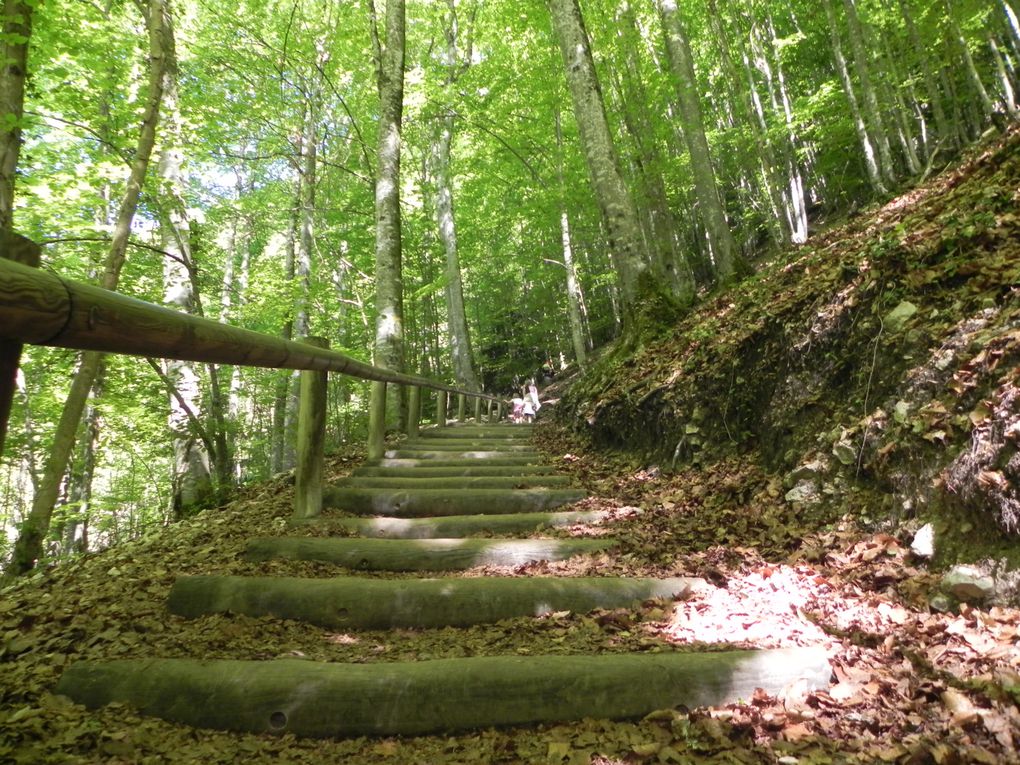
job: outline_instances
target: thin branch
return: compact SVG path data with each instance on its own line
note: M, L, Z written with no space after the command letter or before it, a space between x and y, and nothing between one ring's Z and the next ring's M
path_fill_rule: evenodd
M89 126L49 114L26 110L24 115L30 115L44 120L48 120L61 123L65 125L79 129L89 134L99 143L106 146L124 162L130 166L132 159L128 153L105 138L97 131Z
M217 451L207 432L198 419L177 388L170 379L153 359L146 357L146 361L157 375L167 390L176 400L188 418L189 424L205 446L211 458L215 463Z
M66 237L62 238L44 239L37 242L43 246L47 246L64 243L79 243L83 242L108 244L112 241L110 238L98 237ZM150 245L129 240L126 245L151 251L176 261L188 267L188 263L180 256Z

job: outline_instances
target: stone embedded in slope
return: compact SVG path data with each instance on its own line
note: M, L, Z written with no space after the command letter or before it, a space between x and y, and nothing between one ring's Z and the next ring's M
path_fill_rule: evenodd
M480 476L448 476L432 477L408 476L372 476L354 475L336 482L337 487L381 488L410 490L421 489L511 489L545 487L569 487L572 483L570 476L537 474L532 475Z
M167 605L172 613L189 618L228 612L256 617L267 616L298 620L333 629L368 629L462 627L520 617L537 616L556 611L587 612L595 608L617 608L650 598L683 598L704 582L689 578L654 579L611 577L560 578L552 577L493 577L421 579L383 579L360 577L313 579L281 577L191 576L178 578L171 591Z

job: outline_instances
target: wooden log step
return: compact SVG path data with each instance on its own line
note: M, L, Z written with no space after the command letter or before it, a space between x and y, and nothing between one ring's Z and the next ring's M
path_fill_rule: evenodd
M364 537L412 539L449 538L467 537L474 535L495 535L528 534L547 528L556 528L581 523L600 523L612 514L606 511L566 511L543 513L526 513L499 515L466 515L409 519L388 517L360 518L338 518L322 517L295 521L294 525L305 525L312 524L328 528L352 532Z
M495 460L518 459L523 460L525 464L534 464L544 462L544 456L532 450L526 451L502 451L482 450L456 451L413 449L401 449L385 451L384 457L388 459L446 460L466 460L470 459L481 460Z
M435 461L430 461L426 464L415 467L384 467L369 465L361 465L352 472L352 476L363 477L413 477L432 478L466 476L474 477L493 476L534 476L555 474L555 468L548 465L494 465L489 461L482 462L472 461L463 465L452 467L436 466Z
M535 445L529 440L507 440L502 442L494 440L426 439L404 440L395 446L402 450L454 451L497 451L510 453L515 452L535 452Z
M406 468L423 467L469 467L481 465L483 461L475 458L464 459L460 458L427 459L407 458L393 458L385 457L379 460L372 460L362 463L368 467L402 467ZM512 466L526 466L540 464L540 460L536 460L526 457L521 457L516 456L503 456L484 460L484 465L505 467Z
M819 647L775 650L574 656L505 656L361 664L327 663L296 659L264 661L169 659L130 659L74 662L63 674L55 690L92 710L114 702L133 706L143 714L194 727L312 737L341 737L415 735L498 726L560 722L589 718L630 719L672 707L721 706L752 698L757 687L774 696L794 684L811 691L828 689L831 671L826 652Z
M353 569L369 571L450 571L466 569L481 565L516 566L539 561L558 561L577 555L605 550L616 542L611 539L520 539L504 540L455 538L439 539L363 539L307 537L260 537L249 540L245 556L250 560L260 561L276 558L323 561Z
M582 489L566 488L498 489L417 489L413 491L381 488L347 487L327 487L323 493L323 506L363 515L392 515L400 517L411 517L460 515L481 513L496 514L544 511L582 499L587 495Z
M477 578L381 579L350 576L327 579L225 576L194 576L177 578L168 598L170 612L188 618L227 612L257 617L266 616L303 621L336 630L369 629L463 627L517 617L537 616L556 611L587 612L595 608L614 608L651 598L683 598L699 580L684 578L654 579L632 578L481 577Z
M528 476L522 475L500 476L407 477L367 476L355 475L338 482L339 486L385 488L410 490L447 488L456 489L485 488L501 489L571 486L572 478L564 475L539 475Z
M524 438L530 437L533 432L533 427L524 425L518 426L509 425L497 426L483 426L468 425L452 427L423 429L418 433L420 438L462 439L466 438L475 439Z

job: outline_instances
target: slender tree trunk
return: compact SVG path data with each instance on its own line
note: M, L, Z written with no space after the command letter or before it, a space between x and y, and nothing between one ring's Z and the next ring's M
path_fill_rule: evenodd
M592 188L602 214L614 268L617 274L622 304L621 311L625 331L631 329L645 292L653 286L645 277L648 269L648 257L644 249L637 211L619 171L618 159L609 128L589 41L577 0L547 0L563 58L582 145L592 183Z
M831 0L821 0L826 14L830 31L830 37L834 61L844 89L850 108L856 132L863 151L867 174L872 187L880 194L888 194L879 164L874 144L864 121L842 49L837 18Z
M39 489L33 500L32 510L24 522L13 552L8 574L16 576L30 571L42 553L44 540L49 531L51 517L87 398L100 367L102 355L95 352L86 352L75 375L56 430ZM172 33L164 0L148 0L149 60L149 94L132 166L105 263L101 286L106 289L115 290L125 258L130 228L139 200L155 139L162 97L165 42L166 36Z
M932 110L936 132L940 141L948 140L955 144L955 135L951 129L944 109L942 96L940 92L933 67L915 23L909 0L898 0L900 10L912 49L917 56L928 100Z
M848 29L848 37L851 46L853 66L858 77L866 125L871 135L873 144L877 147L880 171L888 183L896 183L896 173L888 133L885 126L875 87L872 81L868 54L865 43L864 31L857 13L855 0L842 0L847 19Z
M433 160L436 189L436 202L435 207L439 236L445 252L446 274L447 322L454 376L458 385L469 390L480 390L474 363L471 341L464 304L463 285L458 249L451 174L451 148L455 125L454 115L449 110L439 120L438 131L433 144ZM445 33L447 44L447 67L446 86L452 90L460 74L470 64L472 52L470 46L463 61L458 47L459 21L454 0L448 0L448 12Z
M720 196L711 159L697 87L696 75L689 43L677 7L676 0L656 0L665 37L667 55L677 91L684 136L688 148L700 216L708 236L718 278L723 283L730 282L746 269L730 230Z
M995 38L990 31L986 30L987 38L1001 86L1003 95L1002 99L1007 112L1014 121L1020 119L1020 111L1017 106L1014 88L1005 64L1004 57Z
M99 408L92 403L86 407L83 432L75 468L71 471L68 482L68 504L73 508L71 516L65 519L62 537L62 555L86 553L88 548L88 525L90 521L92 489L96 466L96 453L101 427ZM96 398L100 397L103 384L102 379L98 379L93 386L93 392Z
M164 80L162 110L164 116L163 135L158 171L165 197L161 219L162 248L167 255L164 260L164 302L170 307L192 314L196 313L197 297L194 285L191 239L191 225L184 196L186 184L184 166L181 114L179 110L177 57L171 34L167 35L164 53ZM192 514L196 507L208 502L215 492L209 454L195 433L188 414L202 410L202 384L195 363L168 359L165 374L178 395L169 395L169 413L168 424L174 451L174 494L173 498L174 516L178 520Z
M32 28L32 15L35 4L19 0L3 0L2 37L0 41L0 115L5 116L0 128L0 230L13 230L14 191L17 166L22 142L21 138L28 51Z
M946 18L948 25L948 30L958 47L963 58L966 74L977 97L981 106L982 122L989 120L994 112L994 105L982 81L972 57L966 40L955 18L954 8L951 0L943 0L946 12Z
M400 171L405 55L405 0L386 0L386 40L379 59L378 82L380 109L375 195L376 245L375 252L376 306L375 363L395 371L404 371L403 285L400 195ZM401 421L401 385L387 385L386 423L388 428L399 428Z

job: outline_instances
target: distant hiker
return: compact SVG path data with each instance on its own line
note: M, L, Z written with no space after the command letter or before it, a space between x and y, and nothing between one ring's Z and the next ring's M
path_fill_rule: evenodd
M532 403L536 415L542 405L540 404L538 390L533 379L528 381L525 393L525 399L530 399Z
M526 396L523 400L523 407L522 411L523 421L527 423L533 422L535 414L535 409L530 396Z
M518 423L522 422L523 416L523 412L525 404L525 400L520 396L515 396L511 401L512 406L511 410L510 417L512 423Z

